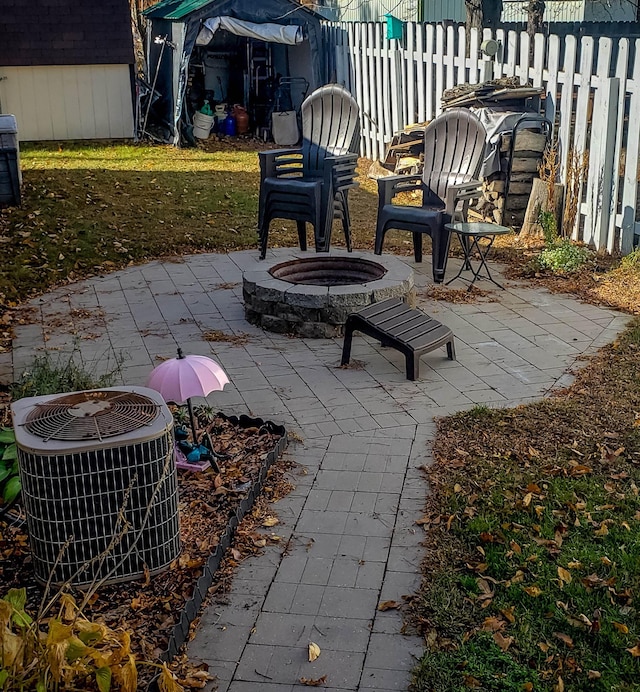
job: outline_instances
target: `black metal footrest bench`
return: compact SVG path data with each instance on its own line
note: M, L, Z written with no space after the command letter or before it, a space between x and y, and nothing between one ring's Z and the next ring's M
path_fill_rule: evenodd
M410 381L419 378L419 362L422 355L441 346L446 344L448 359L455 360L454 336L450 329L420 310L410 307L400 299L392 298L369 306L348 316L346 323L341 364L349 364L353 332L359 331L380 341L382 345L394 348L404 354L406 359L406 376Z

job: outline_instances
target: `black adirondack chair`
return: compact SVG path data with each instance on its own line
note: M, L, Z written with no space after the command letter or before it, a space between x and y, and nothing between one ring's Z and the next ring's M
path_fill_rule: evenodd
M375 253L381 255L386 232L391 229L412 231L415 262L422 262L422 234L430 234L432 241L433 277L436 283L443 282L450 242L450 232L445 229L445 224L450 223L461 202L465 205L479 187L478 176L483 158L486 138L485 128L476 116L467 109L452 109L441 115L426 127L424 138L424 168L422 176L389 176L378 180L379 201L375 243ZM423 195L422 206L393 205L393 198L399 193L421 189Z
M306 222L310 222L314 229L316 252L329 251L333 218L341 219L348 251L351 251L350 223L348 201L348 190L356 185L354 179L358 155L349 152L355 143L355 135L359 120L359 108L350 93L340 85L325 85L312 93L303 103L301 109L303 135L302 146L298 148L259 152L261 176L259 207L260 258L265 259L270 221L276 218L296 220L300 249L307 250Z

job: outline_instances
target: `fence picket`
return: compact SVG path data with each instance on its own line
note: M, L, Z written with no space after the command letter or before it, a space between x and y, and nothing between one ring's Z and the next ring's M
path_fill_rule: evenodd
M559 77L562 82L560 116L560 123L558 137L561 161L561 174L564 181L567 173L569 156L572 149L571 138L571 122L574 109L573 104L575 76L577 42L574 36L568 36L565 41L565 50L563 70ZM582 151L576 150L577 155L582 156Z
M459 26L457 32L457 57L455 58L456 72L454 83L457 84L462 84L468 81L467 77L466 60L466 52L467 48L466 41L466 34L464 26Z
M507 37L507 62L505 66L503 63L503 70L504 76L511 77L515 76L516 72L516 64L518 44L518 34L513 31L509 31ZM526 41L530 38L525 34L527 36Z
M546 43L544 35L540 34L536 34L534 38L534 56L533 73L529 72L534 87L543 87L543 79L544 65L546 54Z
M519 77L521 85L527 84L530 76L529 72L530 60L530 53L531 47L530 38L527 33L522 33L520 36L520 50L518 64L514 68L515 76Z
M441 112L441 104L440 99L444 89L444 29L442 25L436 26L436 52L433 57L435 72L435 92L436 96L433 111L431 117L433 117Z
M479 36L479 30L476 28L472 28L470 34L469 58L467 63L469 68L468 75L468 83L475 84L480 81L480 64L479 55L480 51ZM461 38L461 44L465 46L465 41Z
M426 28L426 36L425 38L423 25L418 25L416 35L416 50L415 59L417 70L417 79L418 121L423 122L428 119L431 119L431 101L429 95L431 87L430 78L431 72L429 66L433 63L429 63L426 58L430 44L432 48L432 39L428 38L433 35L433 26L429 24ZM427 70L427 76L425 82L425 70Z
M614 169L611 186L612 204L612 210L608 221L606 250L611 253L618 249L620 245L620 239L617 229L617 212L623 174L619 164L622 160L623 141L625 130L625 113L627 86L627 69L629 61L629 40L623 37L618 44L618 53L615 74L619 82L617 113L617 121L615 125L615 142L613 154Z
M384 155L384 110L384 90L381 49L382 38L381 29L381 25L375 25L371 24L373 43L373 73L371 76L376 85L375 98L376 109L375 110L375 121L377 126L376 149L376 158L381 159Z
M574 238L581 237L598 248L628 253L638 241L640 225L635 219L639 196L637 173L640 157L640 129L635 122L640 109L640 38L631 46L628 39L619 39L615 47L611 38L584 38L535 35L532 43L527 34L501 30L494 32L500 48L494 59L479 54L480 41L492 37L491 30L471 30L469 43L462 27L415 23L407 23L405 43L384 38L384 24L324 23L322 30L323 39L329 49L323 61L327 71L353 92L361 107L361 153L370 158L382 158L392 134L407 124L431 120L440 112L443 90L466 82L473 83L493 78L516 76L546 90L545 115L552 121L559 148L561 178L566 182L569 154L572 148L581 157L584 151L589 151L590 161L581 196L575 227L569 230Z
M619 223L620 233L620 251L625 255L632 251L637 227L636 216L636 211L638 199L638 167L640 155L640 128L635 124L635 120L640 110L640 39L636 39L634 49L635 56L631 79L627 83L627 89L630 94L628 114L630 120L634 118L634 127L629 124L626 143L624 175L622 189L622 215Z
M446 67L445 78L445 88L448 89L455 87L455 32L453 26L448 26L446 30L445 50L444 59L444 63Z
M552 124L554 128L554 132L557 136L556 125L556 119L558 95L557 96L560 52L560 46L559 37L551 35L548 42L547 67L546 73L543 76L546 80L545 116Z

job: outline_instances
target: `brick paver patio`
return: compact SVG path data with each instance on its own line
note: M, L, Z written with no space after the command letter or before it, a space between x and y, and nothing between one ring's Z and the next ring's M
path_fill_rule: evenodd
M295 339L259 330L243 320L242 270L257 265L257 250L222 255L197 255L174 262L154 262L61 288L31 302L36 310L34 324L16 327L12 354L0 354L0 375L5 379L20 373L43 348L70 353L76 333L86 367L103 369L123 353L122 383L141 385L160 357L173 357L178 343L186 353L210 355L220 362L232 381L225 391L209 396L210 404L228 413L250 413L283 423L303 440L292 444L289 453L301 466L292 479L297 489L275 506L281 522L275 529L289 549L267 548L263 556L242 561L226 602L213 602L204 613L189 655L208 662L221 691L289 692L310 689L298 681L327 675L326 690L407 690L412 666L423 650L419 639L400 634L401 617L397 611L377 612L378 603L412 593L419 583L421 529L416 526L427 490L419 467L431 462L429 447L435 429L434 418L484 403L493 406L509 406L533 400L571 381L569 370L579 357L614 339L627 322L626 316L539 289L510 284L505 291L491 290L496 302L457 304L428 301L419 294L430 281L431 265L414 266L419 306L454 330L458 361L447 361L444 347L423 357L419 382L405 380L403 355L357 335L351 356L360 364L340 370L341 340ZM212 330L248 336L245 344L203 340L202 333ZM323 652L314 663L307 662L308 642L316 642ZM290 250L275 250L283 259L297 254Z

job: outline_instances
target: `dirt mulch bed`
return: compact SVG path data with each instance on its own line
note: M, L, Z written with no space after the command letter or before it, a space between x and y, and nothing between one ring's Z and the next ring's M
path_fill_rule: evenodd
M276 445L280 436L262 428L244 428L217 417L209 426L218 452L229 455L220 465L220 474L211 469L198 473L179 471L179 503L182 552L167 571L143 582L136 581L102 587L90 597L83 611L87 618L100 620L112 628L121 628L131 633L132 649L138 661L157 661L166 648L173 628L179 619L184 603L191 597L196 583L234 512L259 474L266 456ZM262 496L257 499L252 510L238 526L232 546L217 572L209 594L226 592L238 563L248 556L258 554L267 545L280 543L277 528L278 521L269 505L290 492L292 486L286 476L294 463L280 458L270 467ZM25 526L0 524L0 595L12 588L27 587L27 610L36 614L45 591L34 579ZM178 657L174 666L182 684L188 689L204 686L202 677L194 678L185 657ZM143 689L153 676L155 669L141 665L139 688ZM86 596L83 592L74 592L75 600L80 604Z

